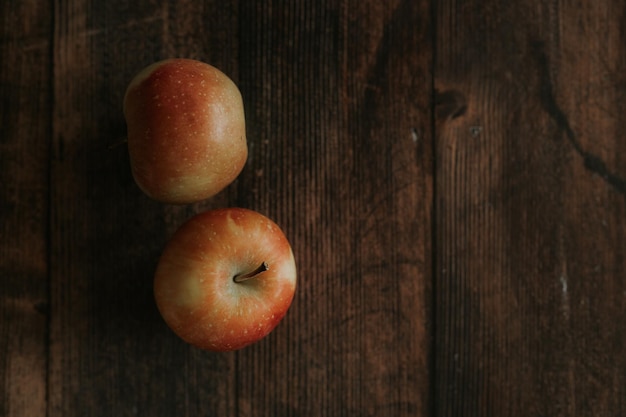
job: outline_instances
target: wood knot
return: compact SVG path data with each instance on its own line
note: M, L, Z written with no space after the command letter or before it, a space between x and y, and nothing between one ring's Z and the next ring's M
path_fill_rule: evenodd
M467 101L465 95L456 90L447 90L442 92L436 91L435 94L435 110L437 119L444 120L451 120L464 115L467 110Z

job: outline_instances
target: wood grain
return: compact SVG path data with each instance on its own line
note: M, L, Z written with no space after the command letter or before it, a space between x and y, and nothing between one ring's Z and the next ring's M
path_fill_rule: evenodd
M570 3L471 1L460 7L454 2L443 1L438 4L437 56L435 84L438 91L436 206L435 393L436 415L493 416L507 415L598 416L623 414L625 362L623 352L626 335L624 304L626 286L623 279L626 233L624 179L624 157L626 150L619 114L624 107L623 76L617 69L624 60L624 6L616 1Z
M49 107L51 98L50 77L50 6L44 3L30 6L19 2L3 2L0 6L0 187L0 416L46 415L46 358L48 294L47 272L48 260L48 209L50 121Z

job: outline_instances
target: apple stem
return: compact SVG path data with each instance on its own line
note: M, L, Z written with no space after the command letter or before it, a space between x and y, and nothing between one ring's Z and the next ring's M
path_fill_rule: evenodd
M245 274L237 275L233 278L234 282L239 283L243 282L256 277L260 274L268 270L269 270L269 268L266 262L262 262L262 264L254 270Z

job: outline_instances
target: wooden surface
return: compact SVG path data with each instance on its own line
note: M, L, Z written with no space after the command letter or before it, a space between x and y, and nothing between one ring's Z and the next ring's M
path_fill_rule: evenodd
M190 2L57 0L45 2L7 0L0 8L0 416L615 416L626 415L626 123L621 120L626 107L626 4L617 0L562 2L537 0L293 1ZM152 297L152 275L162 247L179 225L196 212L220 206L244 206L266 214L282 226L293 245L299 272L299 287L289 315L267 339L237 352L216 355L191 348L175 337L159 316ZM245 101L250 156L244 172L228 189L213 199L190 206L168 206L150 200L139 191L130 173L121 103L125 87L138 69L171 55L202 59L222 69L238 83Z

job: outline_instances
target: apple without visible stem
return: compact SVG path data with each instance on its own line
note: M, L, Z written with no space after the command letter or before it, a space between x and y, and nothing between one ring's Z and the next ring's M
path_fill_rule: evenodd
M291 304L296 286L296 268L291 246L281 229L271 220L256 211L237 208L223 208L197 214L181 226L167 244L161 256L155 274L154 289L157 306L166 323L179 337L198 348L214 351L227 351L239 349L263 338L273 330L285 315Z
M244 109L241 93L232 80L222 72L209 64L189 59L171 59L157 62L143 69L131 81L124 96L123 108L128 130L128 146L133 176L139 187L150 197L161 202L179 204L196 202L213 196L232 183L242 170L248 155L246 139Z

